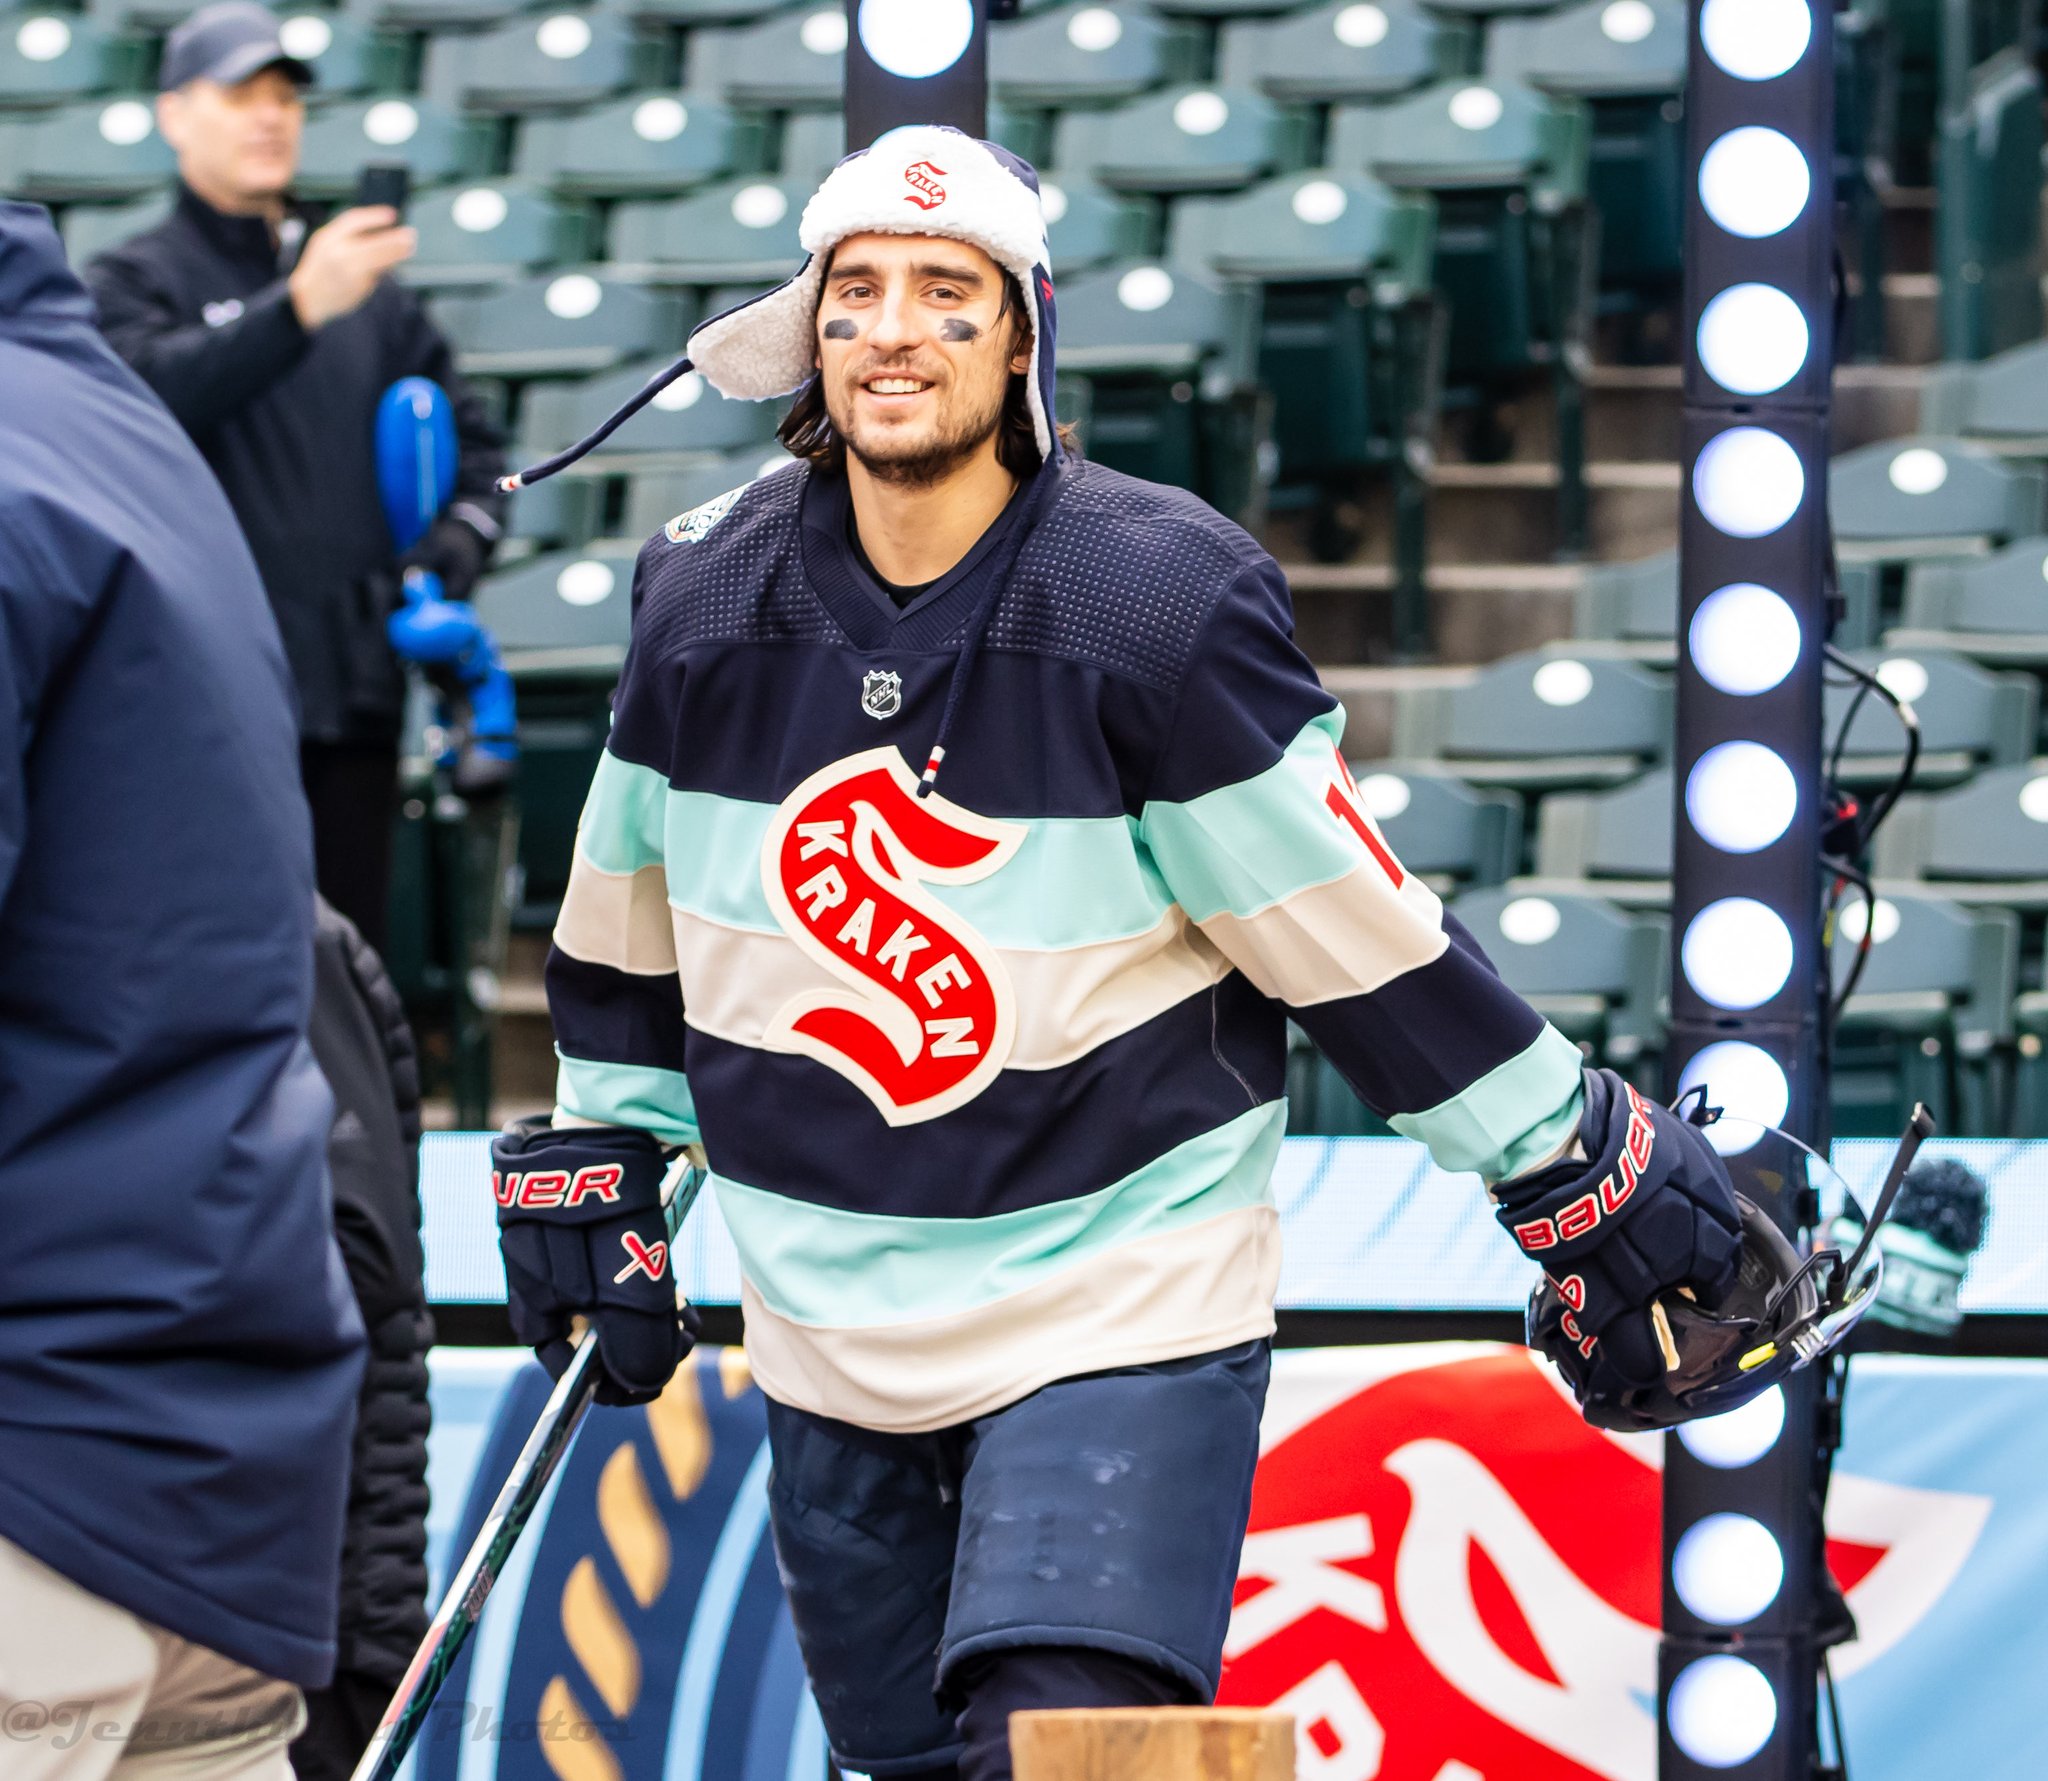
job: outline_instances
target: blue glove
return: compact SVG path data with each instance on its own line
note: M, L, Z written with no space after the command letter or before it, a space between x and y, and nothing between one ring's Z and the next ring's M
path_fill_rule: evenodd
M1541 1265L1568 1307L1554 1360L1569 1379L1606 1387L1654 1385L1671 1363L1651 1310L1661 1294L1683 1287L1710 1309L1733 1285L1741 1251L1741 1220L1726 1169L1697 1126L1639 1094L1611 1069L1588 1069L1578 1140L1585 1159L1568 1159L1496 1185L1497 1216L1525 1253Z
M487 636L469 604L446 599L440 579L427 569L408 568L403 582L404 600L387 620L387 632L393 648L402 659L424 665L449 665L459 669Z
M492 1143L493 1180L513 1331L558 1378L571 1357L570 1319L584 1315L596 1331L601 1375L596 1401L612 1405L642 1404L658 1396L702 1330L694 1307L679 1310L662 1189L669 1161L652 1135L624 1127L553 1128L545 1115L511 1123Z

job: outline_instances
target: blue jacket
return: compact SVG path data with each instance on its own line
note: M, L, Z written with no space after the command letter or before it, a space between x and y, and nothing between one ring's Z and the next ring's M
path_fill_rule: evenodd
M90 303L41 208L0 203L0 935L0 1533L102 1598L276 1677L316 1685L332 1670L343 1506L364 1335L334 1239L324 1155L332 1101L305 1040L312 984L313 867L286 664L254 565L219 486L177 423L96 334Z

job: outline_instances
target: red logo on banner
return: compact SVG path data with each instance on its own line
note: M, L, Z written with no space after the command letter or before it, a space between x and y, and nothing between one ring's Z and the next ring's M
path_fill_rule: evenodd
M1280 1707L1296 1716L1303 1781L1652 1781L1656 1770L1655 1678L1661 1505L1656 1436L1632 1446L1590 1429L1525 1351L1504 1350L1359 1381L1361 1361L1333 1356L1328 1374L1276 1372L1219 1697L1224 1704ZM1839 1580L1852 1589L1887 1553L1833 1538L1829 1557Z
M816 1058L858 1085L892 1126L918 1122L955 1109L982 1091L1006 1062L1016 1032L1012 995L1001 960L982 938L922 887L928 883L964 883L987 877L1006 863L1023 839L1023 827L982 818L937 795L919 800L916 779L895 748L858 753L813 775L784 800L763 842L763 886L778 922L806 953L851 988L821 990L790 999L767 1030L768 1044Z

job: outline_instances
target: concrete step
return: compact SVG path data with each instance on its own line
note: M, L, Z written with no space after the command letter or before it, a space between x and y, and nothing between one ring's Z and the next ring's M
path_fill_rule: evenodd
M1582 571L1575 564L1491 564L1433 566L1427 573L1437 658L1454 663L1479 663L1571 635L1574 593ZM1310 658L1320 665L1364 662L1389 656L1392 645L1391 569L1380 563L1329 564L1282 563L1293 591L1297 638Z

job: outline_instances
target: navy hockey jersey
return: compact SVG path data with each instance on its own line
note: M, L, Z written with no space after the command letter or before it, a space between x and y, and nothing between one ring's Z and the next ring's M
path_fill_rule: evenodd
M1191 496L1068 458L1041 469L1005 547L980 553L900 613L874 595L844 535L844 485L799 464L680 517L645 547L636 570L634 634L609 741L589 797L547 973L560 1054L557 1118L643 1126L672 1143L701 1143L743 1264L749 1357L763 1389L792 1405L881 1430L928 1430L986 1413L1061 1376L1215 1349L1270 1332L1280 1249L1270 1178L1282 1138L1286 1018L1299 1019L1365 1099L1449 1166L1497 1178L1547 1158L1571 1137L1579 1102L1581 1055L1505 986L1433 892L1394 858L1357 795L1341 756L1342 714L1295 645L1284 577L1253 539ZM918 793L962 650L976 648L933 794Z

